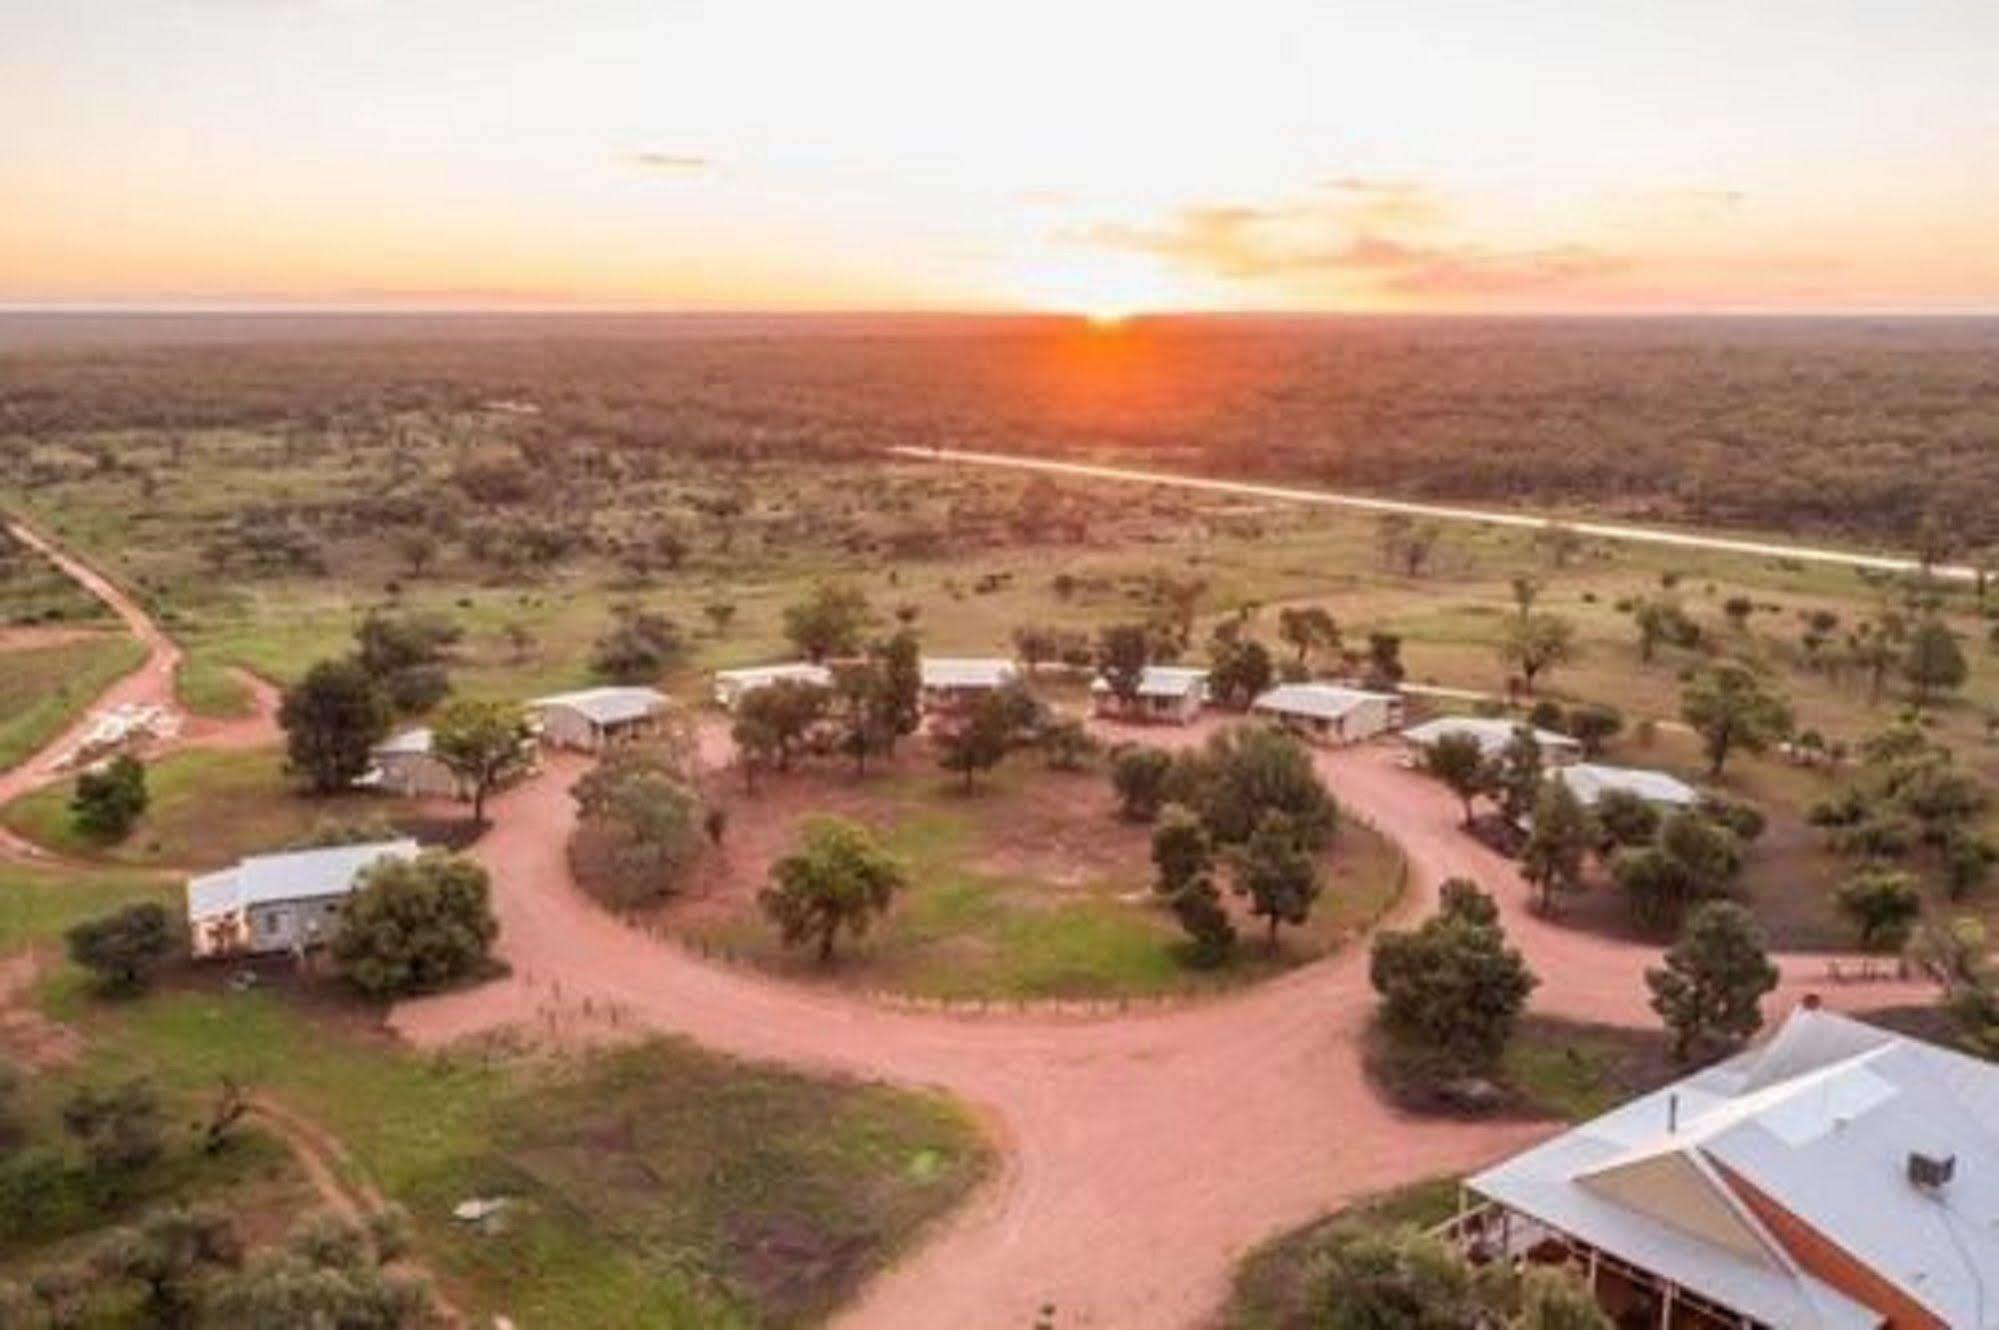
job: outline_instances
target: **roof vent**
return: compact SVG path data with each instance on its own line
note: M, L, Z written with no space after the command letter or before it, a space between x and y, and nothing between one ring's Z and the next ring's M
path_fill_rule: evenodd
M1952 1180L1955 1168L1955 1156L1936 1157L1917 1152L1911 1152L1908 1157L1907 1170L1910 1183L1921 1189L1932 1191L1941 1189Z

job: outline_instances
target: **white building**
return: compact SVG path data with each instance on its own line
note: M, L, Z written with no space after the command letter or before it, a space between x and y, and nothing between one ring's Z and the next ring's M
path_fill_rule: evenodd
M1155 665L1145 667L1140 677L1135 699L1129 704L1117 696L1106 679L1099 675L1091 684L1092 710L1098 716L1186 723L1198 717L1208 697L1208 671L1197 668Z
M744 696L763 687L786 680L828 687L833 683L832 671L824 665L801 661L717 671L714 675L712 693L715 702L725 709L733 710Z
M1798 1330L1989 1330L1999 1318L1999 1066L1812 1008L1808 1002L1764 1045L1614 1110L1467 1180L1467 1206L1445 1231L1476 1257L1574 1260L1619 1323L1666 1327L1765 1327Z
M1544 762L1552 766L1574 761L1581 757L1581 744L1569 736L1529 726L1519 721L1496 717L1449 716L1432 719L1403 731L1402 738L1413 750L1424 751L1447 735L1468 735L1475 739L1486 757L1496 757L1511 741L1516 732L1523 728L1529 729L1539 745Z
M233 868L193 878L187 885L187 910L192 950L196 957L236 956L280 953L322 942L332 935L343 899L355 890L367 868L384 859L415 858L419 845L412 839L395 840L256 856L242 860Z
M1555 779L1562 781L1585 807L1593 807L1606 792L1613 790L1627 792L1661 811L1694 807L1702 798L1697 790L1670 774L1646 769L1618 767L1586 763L1578 763L1558 769L1553 774Z
M1011 685L1019 680L1019 670L1014 660L1002 658L967 658L923 657L920 662L921 698L924 710L954 710L967 706L980 697Z
M593 751L654 732L668 705L668 700L656 690L647 687L607 686L538 698L528 703L528 710L544 741L563 747Z
M1276 719L1315 740L1333 743L1351 743L1370 738L1400 726L1404 715L1404 703L1398 695L1365 691L1324 683L1281 684L1257 697L1250 708L1256 713Z

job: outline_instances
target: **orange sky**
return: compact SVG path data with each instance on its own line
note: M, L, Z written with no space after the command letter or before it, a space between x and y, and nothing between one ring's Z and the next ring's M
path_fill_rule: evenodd
M8 0L0 15L0 302L579 305L675 308L1028 308L1107 313L1172 309L1999 309L1999 6L1984 0L1676 0L1670 5L1608 5L1590 0L1238 0L1226 6L1049 0L983 6L868 0L832 5L740 0Z

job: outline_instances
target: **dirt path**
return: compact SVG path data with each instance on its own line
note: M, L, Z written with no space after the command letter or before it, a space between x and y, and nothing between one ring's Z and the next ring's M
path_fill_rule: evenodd
M1559 525L1584 536L1615 541L1788 559L1891 572L1916 572L1920 566L1915 559L1824 547L1794 545L1614 523L1575 521L1500 510L1391 499L1353 493L1257 483L1008 454L894 445L884 450L897 456L935 462L1172 487L1254 498L1533 530ZM1964 565L1934 565L1929 571L1936 576L1962 581L1975 580L1976 570Z
M1242 994L1185 1010L1091 1023L1056 1016L956 1017L896 1011L706 963L624 927L589 904L570 884L563 848L574 816L567 791L583 765L559 758L541 778L499 797L495 828L473 848L494 876L504 954L516 973L504 983L398 1007L392 1022L409 1039L432 1045L500 1024L534 1022L550 995L615 1007L624 1020L689 1035L721 1051L951 1091L993 1123L1006 1159L999 1178L925 1246L870 1288L840 1323L865 1330L1019 1330L1044 1302L1057 1305L1059 1326L1156 1330L1197 1324L1223 1297L1231 1264L1250 1244L1362 1193L1433 1175L1475 1168L1553 1130L1545 1124L1416 1120L1385 1106L1362 1078L1358 1046L1373 1006L1361 947ZM1321 768L1343 800L1405 846L1416 886L1401 915L1428 910L1441 877L1471 875L1492 888L1543 983L1536 1009L1593 1020L1651 1024L1640 975L1657 951L1570 932L1530 916L1514 867L1459 832L1451 796L1377 748L1323 754ZM1787 961L1786 993L1769 1004L1776 1012L1824 973L1821 960ZM1888 1001L1886 989L1828 990L1827 1000Z

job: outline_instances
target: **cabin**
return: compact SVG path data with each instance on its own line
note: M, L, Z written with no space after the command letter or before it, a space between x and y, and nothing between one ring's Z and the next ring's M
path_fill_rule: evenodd
M607 686L538 698L528 703L528 711L542 741L560 747L592 752L657 733L668 706L668 700L656 690L647 687Z
M386 859L412 859L420 852L415 840L403 839L253 856L228 869L191 879L187 886L187 914L192 953L196 958L241 957L292 952L327 941L334 932L343 900L357 888L369 867Z
M921 706L927 712L964 711L980 698L1017 683L1021 675L1015 662L1004 658L963 658L923 657L920 662Z
M1941 1330L1993 1326L1999 1267L1999 1066L1822 1010L1809 997L1765 1043L1580 1125L1467 1179L1457 1216L1439 1231L1475 1262L1564 1263L1579 1271L1616 1324L1674 1329Z
M1604 794L1613 790L1629 793L1663 813L1696 807L1702 799L1699 791L1670 774L1653 770L1584 763L1577 763L1557 769L1552 775L1567 786L1585 808L1593 807Z
M833 681L832 671L823 664L799 661L718 671L713 677L712 694L714 701L724 709L733 711L744 696L759 689L781 681L790 681L830 688Z
M1099 717L1127 720L1184 724L1198 718L1208 698L1208 670L1193 668L1155 665L1145 667L1140 677L1136 696L1128 702L1113 691L1107 679L1099 675L1091 684L1092 713Z
M1282 684L1258 696L1250 707L1253 713L1273 719L1316 742L1343 744L1359 742L1399 727L1404 719L1404 699L1394 694L1371 692L1325 683Z
M407 797L457 798L465 794L464 781L432 749L432 731L427 727L417 727L392 736L371 750L371 768L355 782L357 786Z
M1429 748L1447 735L1468 735L1477 741L1483 754L1489 759L1497 757L1523 727L1533 734L1545 765L1558 766L1580 760L1582 745L1570 736L1529 726L1523 722L1499 717L1448 716L1431 719L1403 731L1402 738L1409 749L1412 763L1419 764Z

